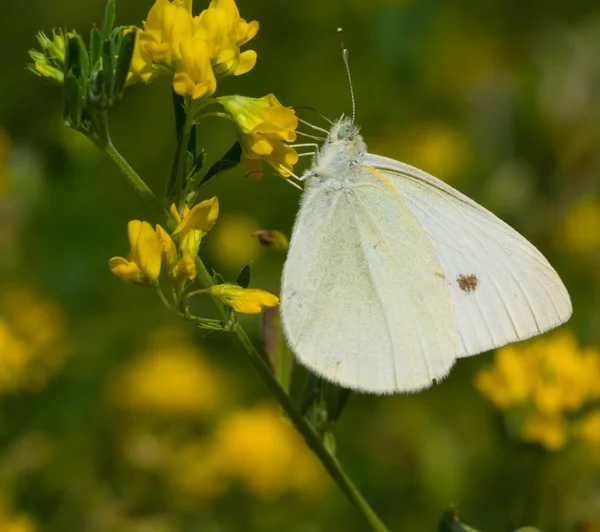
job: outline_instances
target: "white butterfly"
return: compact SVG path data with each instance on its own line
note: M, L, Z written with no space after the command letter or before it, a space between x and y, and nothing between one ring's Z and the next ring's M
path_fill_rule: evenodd
M433 176L403 163L367 153L366 145L351 119L342 118L333 125L321 150L316 154L312 167L301 177L306 183L283 274L281 302L282 323L288 341L301 363L320 375L343 386L372 393L404 392L426 388L446 375L457 358L469 356L542 333L568 320L573 310L568 293L554 269L532 244L492 213Z

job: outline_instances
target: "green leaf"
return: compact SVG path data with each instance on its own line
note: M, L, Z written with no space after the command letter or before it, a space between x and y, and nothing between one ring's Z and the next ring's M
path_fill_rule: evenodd
M68 73L64 80L63 103L63 115L65 120L73 127L78 128L81 124L81 119L83 111L83 101L81 95L80 84L78 78L72 73Z
M113 97L114 87L114 50L112 41L108 40L103 42L102 49L102 69L104 76L102 91L102 93L106 98L105 104L109 105Z
M238 275L235 283L244 288L248 288L251 278L251 263L244 266Z
M200 153L196 156L191 165L187 180L189 180L195 176L203 167L205 163L206 159L206 153L203 148ZM187 153L191 155L190 151ZM192 188L196 188L195 186ZM189 187L190 189L193 187Z
M225 282L223 276L216 272L214 272L212 276L213 285L214 284L224 284Z
M82 83L82 88L86 88L90 72L90 62L87 50L85 43L80 35L78 33L74 36L77 41L77 44L79 48L79 62L80 73L79 75L81 85Z
M340 387L330 382L326 381L311 373L308 378L305 384L304 393L300 406L301 412L309 418L319 433L324 435L328 426L338 420L351 394L351 390Z
M101 50L101 38L100 31L95 27L91 29L90 40L90 60L91 70L95 70L99 65Z
M241 159L242 151L240 143L236 142L225 154L222 158L211 166L200 183L200 186L204 185L210 180L222 172L229 169L233 168L238 165Z
M114 24L115 20L116 4L115 0L108 0L106 5L103 23L101 31L101 39L103 42L109 40Z
M334 422L338 420L342 413L352 393L350 389L340 387L330 382L323 381L322 386L322 393L325 403L329 422Z
M134 50L136 35L136 31L131 31L124 36L120 44L118 58L115 75L114 86L114 92L115 98L120 98L123 92L129 71Z

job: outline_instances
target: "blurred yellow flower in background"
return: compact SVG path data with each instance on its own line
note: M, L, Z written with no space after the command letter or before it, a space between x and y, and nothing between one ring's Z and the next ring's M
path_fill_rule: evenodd
M23 513L15 512L11 507L7 494L0 492L0 530L3 532L34 532L38 529L30 517Z
M444 181L455 182L463 178L471 162L472 156L467 138L460 132L445 124L432 122L414 125L409 131L404 131L392 126L383 127L377 139L370 143L372 151L400 160L422 169Z
M222 422L215 437L215 449L221 456L228 475L242 483L257 497L263 499L273 499L288 489L311 496L321 494L327 486L327 480L319 462L309 451L301 437L286 424L280 412L270 404L263 404L250 409L235 412Z
M126 282L153 285L157 283L161 268L161 264L162 246L155 231L149 223L137 220L133 220L128 223L128 235L130 246L129 260L122 257L112 257L109 262L109 267L114 274L122 279Z
M192 17L192 0L156 0L149 12L142 29L138 30L128 81L128 85L140 81L147 83L159 74L173 72L173 88L178 94L196 99L208 96L215 92L217 84L216 78L231 75L241 75L253 69L258 55L253 51L240 52L240 47L254 37L258 30L258 21L248 23L240 17L239 12L233 0L214 0L198 17Z
M172 330L165 330L158 333L150 340L148 348L122 369L117 375L110 389L111 401L120 407L133 411L154 415L194 417L207 415L217 406L220 389L220 378L217 373L205 360L200 349L185 337Z
M563 238L567 248L571 251L578 253L592 252L600 249L600 198L591 195L587 195L582 197L571 207L566 216L563 223Z
M294 165L298 162L298 153L286 143L295 141L298 122L295 111L282 105L272 93L260 98L253 98L236 95L220 97L217 100L232 117L237 127L238 137L242 146L242 162L247 173L258 178L262 175L262 160L267 161L282 177L289 177Z
M508 413L520 411L527 413L520 436L527 441L540 443L549 450L561 449L567 441L569 426L567 417L600 399L600 352L594 347L581 348L570 330L561 330L550 335L502 348L497 351L494 365L479 372L475 379L475 387L500 410Z
M21 390L38 391L45 386L49 378L56 374L64 363L67 355L67 336L65 315L57 304L41 296L34 290L28 287L12 288L5 288L0 303L0 393L8 393Z
M227 215L221 218L212 235L209 248L211 254L222 266L234 270L239 270L241 266L257 259L261 251L259 243L251 236L258 227L258 223L254 218L241 212L235 212Z

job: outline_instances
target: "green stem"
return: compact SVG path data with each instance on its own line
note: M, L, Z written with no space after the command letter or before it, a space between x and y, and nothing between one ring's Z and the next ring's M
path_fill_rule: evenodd
M277 400L286 414L304 438L309 447L318 457L327 471L352 504L358 509L374 531L379 532L388 532L386 526L377 515L345 472L335 457L327 451L320 438L312 426L293 404L290 398L277 381L270 368L264 359L256 349L242 327L237 322L232 331L241 349L250 364ZM197 279L203 290L213 285L210 274L199 257L196 261ZM227 313L222 304L215 300L217 308L223 320L227 320Z
M376 532L388 532L387 528L368 503L343 469L337 460L325 447L318 434L309 422L296 408L287 394L277 381L267 363L251 342L244 329L236 321L232 326L232 331L239 346L250 364L279 403L286 414L303 437L311 450L316 454L331 477L349 500L358 510L369 524L372 530ZM166 217L166 226L172 228L174 222L153 193L109 141L106 151L116 163L137 192L154 208L160 217ZM196 258L197 281L203 289L209 288L213 284L210 274L201 260ZM176 174L180 171L179 164L185 164L185 156L189 135L181 134L178 153L184 155L177 158L177 167L173 169ZM229 319L227 310L221 302L213 297L213 301L224 323Z
M183 183L185 171L187 152L194 123L192 113L188 111L178 140L178 145L169 180L166 195L169 201L174 200L177 206L181 207L180 203L182 199Z
M162 215L164 215L164 211L162 205L156 196L141 178L133 169L116 148L109 139L108 143L105 148L105 151L114 162L115 162L134 189L152 208Z

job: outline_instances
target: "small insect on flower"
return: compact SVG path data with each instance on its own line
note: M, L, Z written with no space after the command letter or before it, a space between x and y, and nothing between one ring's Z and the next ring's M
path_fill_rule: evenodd
M112 272L126 282L147 285L156 285L161 269L161 263L162 247L155 231L149 223L136 220L131 220L128 225L128 235L130 246L129 260L122 257L114 257L110 259L109 266Z
M243 288L239 286L230 284L222 284L218 285L214 285L204 291L217 298L238 312L248 314L256 314L261 312L264 307L274 307L279 305L279 298L276 296L264 290Z

